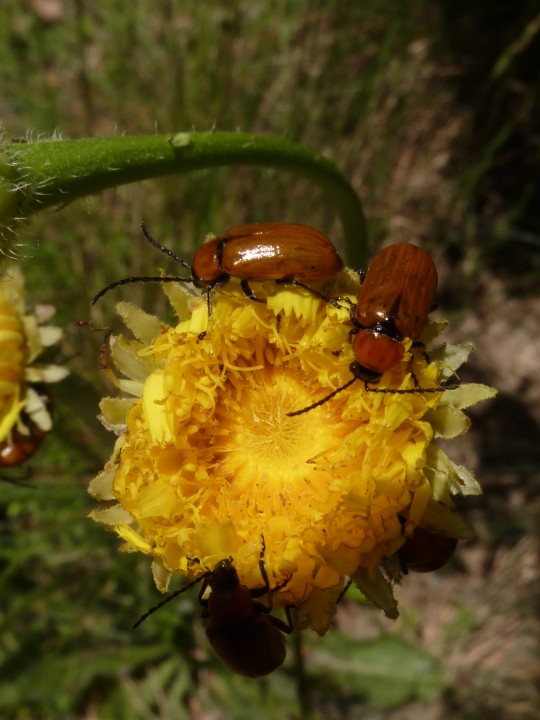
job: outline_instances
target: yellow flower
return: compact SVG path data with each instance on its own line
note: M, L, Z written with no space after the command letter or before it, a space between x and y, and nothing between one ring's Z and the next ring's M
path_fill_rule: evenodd
M46 433L51 429L52 423L48 401L35 385L58 381L68 374L65 368L49 364L43 365L35 362L46 347L58 342L62 333L60 328L39 324L49 319L54 311L50 306L38 306L34 315L26 313L22 273L17 266L12 266L0 279L0 464L12 464L2 454L9 449L15 432L19 440L30 435L29 423L40 432Z
M155 583L165 592L172 573L180 573L192 580L231 555L242 583L252 588L263 585L258 564L264 536L266 565L272 587L291 579L274 597L274 606L294 605L301 609L305 624L324 634L347 576L354 578L364 592L392 618L396 615L388 564L416 526L428 518L426 526L452 537L470 536L470 528L453 512L451 494L481 492L469 472L454 465L432 442L434 437L463 433L468 422L460 409L492 394L478 385L445 392L398 394L369 392L361 380L313 410L292 417L287 415L314 403L351 379L350 309L337 308L302 289L253 282L256 296L267 302L248 301L236 281L213 293L213 313L208 319L205 299L182 285L162 286L179 318L177 326L168 326L127 302L116 307L135 338L112 337L110 359L119 372L107 371L119 389L133 397L102 400L103 422L120 436L105 470L91 484L90 492L100 500L117 501L93 512L94 518L111 526L124 542L124 550L141 552L153 558ZM438 348L429 361L409 343L403 363L383 377L378 387L414 388L412 370L423 388L437 388L465 360L470 348ZM355 299L358 291L356 276L345 272L328 291ZM432 339L445 324L428 325L425 339Z

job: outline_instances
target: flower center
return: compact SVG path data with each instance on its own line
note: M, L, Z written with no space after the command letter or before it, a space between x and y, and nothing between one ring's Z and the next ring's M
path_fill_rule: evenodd
M311 399L299 379L286 371L277 372L272 367L251 374L250 381L239 398L232 398L229 394L218 412L222 438L217 454L221 472L239 489L249 489L256 482L262 482L272 491L278 491L304 477L314 468L312 457L336 445L337 440L330 428L321 419L321 413L315 411L300 418L288 417L287 413Z

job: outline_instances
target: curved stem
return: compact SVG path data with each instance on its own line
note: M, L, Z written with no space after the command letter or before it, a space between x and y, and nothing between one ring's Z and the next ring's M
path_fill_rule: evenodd
M348 263L356 267L364 266L367 254L366 228L361 202L350 184L332 162L300 145L280 138L238 133L213 132L209 133L180 133L173 135L132 136L14 144L4 144L0 149L0 226L9 227L7 212L12 220L23 218L44 208L69 202L79 197L118 185L156 177L227 165L244 165L280 168L309 179L324 190L330 204L335 206L342 222ZM16 198L16 213L12 209Z

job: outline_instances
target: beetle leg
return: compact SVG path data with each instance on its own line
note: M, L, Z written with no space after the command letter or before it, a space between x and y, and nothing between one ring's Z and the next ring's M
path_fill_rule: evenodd
M271 589L264 558L266 547L264 535L261 535L262 545L259 560L259 569L264 583L263 587L250 589L251 598L256 598L261 597L266 594L268 599L268 604L267 606L257 603L258 606L267 608L267 612L271 612L273 605L273 594L280 590L288 584L292 576L289 576L284 580L273 588Z
M230 276L226 275L222 275L207 285L206 294L207 292L207 307L208 317L210 317L212 313L211 294L213 290L224 285L229 282Z
M287 605L283 608L285 613L286 618L286 622L283 620L274 616L275 615L270 615L269 618L273 625L277 628L282 632L289 635L293 633L294 629L294 623L291 611L293 606Z
M347 592L351 585L353 581L350 577L343 589L338 597L336 601L336 605L339 604Z
M208 285L206 291L207 314L207 315L209 319L212 313L211 293L213 289L213 285ZM199 339L203 339L200 337L199 335Z
M338 300L343 300L341 301L350 300L347 298L342 298L341 296L331 297L324 294L306 285L299 280L291 279L276 279L275 283L279 285L291 285L302 288L306 290L318 298L326 302L339 309L343 309L343 306L339 305Z
M346 303L350 310L351 316L352 318L356 309L356 305L349 297L343 296L333 296L329 298L329 302L336 307L340 309L344 309L343 306L339 305L337 301Z
M428 364L430 363L430 359L428 354L426 350L426 347L424 343L419 341L416 341L411 344L411 349L421 349L421 351L426 362Z
M360 326L356 325L355 326L351 328L348 332L348 334L347 338L349 342L352 342L352 337L357 334L359 333L362 328Z
M245 296L249 299L255 302L264 303L265 300L256 297L251 288L247 279L241 279L241 286Z
M265 562L264 557L266 546L264 535L261 535L261 549L259 559L259 570L264 583L263 588L255 588L250 590L251 596L252 598L257 597L261 597L266 594L269 599L269 609L272 609L272 590L271 590Z
M287 619L285 621L271 614L272 612L272 608L254 600L253 606L257 611L268 616L268 618L276 628L286 634L292 634L295 628L295 626L291 611L294 606L290 605L283 606L283 610Z
M213 290L229 281L229 276L222 276L214 281L210 283L206 286L206 293L207 315L208 319L212 314L212 305L211 294ZM203 340L207 333L206 330L198 334L198 341Z

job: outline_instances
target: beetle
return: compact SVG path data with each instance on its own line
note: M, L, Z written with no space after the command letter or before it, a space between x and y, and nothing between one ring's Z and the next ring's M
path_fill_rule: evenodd
M413 571L422 573L435 571L447 564L454 554L458 543L457 539L439 534L424 528L416 527L411 536L407 539L398 552L403 572Z
M423 250L411 244L400 243L389 246L376 255L363 279L356 304L351 303L350 318L353 327L350 333L353 338L352 347L355 358L349 367L353 377L346 383L320 400L301 410L289 413L288 416L296 416L320 406L350 386L357 380L364 381L366 391L373 392L402 394L436 392L455 388L456 384L433 388L395 389L382 389L369 386L377 383L384 373L396 367L405 355L403 341L408 338L415 343L421 335L432 307L437 287L438 275L434 262Z
M30 415L23 410L21 413L21 420L27 430L27 434L17 429L12 429L8 435L8 439L4 442L0 443L0 468L19 466L32 457L39 448L48 432L39 427L32 419ZM52 413L52 399L48 391L41 385L35 387L49 412Z
M241 583L231 557L224 559L217 563L212 571L208 571L192 582L172 593L142 616L134 625L134 630L151 614L198 583L202 582L198 598L202 608L201 617L206 620L206 635L214 651L225 666L237 674L248 677L259 677L269 674L282 665L286 656L286 646L283 633L289 634L294 630L289 606L285 607L287 623L271 614L273 593L281 589L289 582L290 578L271 589L263 558L264 545L258 565L264 582L263 587L251 589ZM268 596L268 606L255 600L264 595ZM203 597L208 587L212 591L207 599Z
M28 435L16 430L11 431L9 440L0 444L0 467L12 467L22 464L33 456L43 442L46 432L36 426L32 426Z
M211 316L211 294L212 290L227 283L233 277L239 279L246 297L255 301L264 302L255 296L249 285L249 281L262 281L271 280L284 284L291 284L305 289L320 298L337 305L336 301L309 287L306 283L318 283L334 277L343 267L343 262L330 239L318 230L304 225L283 223L252 224L231 228L222 235L210 239L196 252L192 265L156 241L149 233L143 222L141 229L147 241L190 271L191 277L166 276L162 277L148 276L126 278L115 282L104 288L92 298L92 305L110 290L121 285L137 282L191 282L197 286L206 288L208 315Z
M401 243L389 246L376 255L368 270L360 289L357 304L351 311L354 338L352 345L357 367L354 374L368 382L377 382L383 373L397 366L404 356L403 339L408 338L416 342L422 333L434 301L438 280L437 270L432 258L420 248L411 244Z

